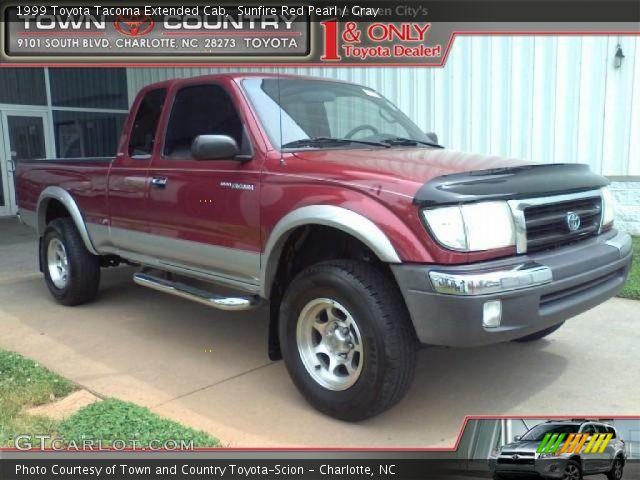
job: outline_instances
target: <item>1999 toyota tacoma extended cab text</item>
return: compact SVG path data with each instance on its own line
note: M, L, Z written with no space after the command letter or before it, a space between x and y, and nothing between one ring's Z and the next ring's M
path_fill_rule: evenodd
M141 90L125 123L115 158L64 159L23 162L17 168L17 192L21 218L40 232L40 264L51 294L63 305L78 305L97 297L101 268L125 262L141 266L134 282L227 311L245 310L268 303L270 312L269 352L272 359L283 357L291 377L304 396L318 409L337 418L354 421L374 416L400 401L412 382L418 345L475 346L515 340L534 341L558 329L565 320L614 296L626 280L631 260L631 237L613 229L613 206L606 179L577 164L528 165L514 160L449 151L436 144L435 135L422 133L399 109L370 88L342 82L283 75L227 74L158 83ZM236 293L222 295L215 285Z

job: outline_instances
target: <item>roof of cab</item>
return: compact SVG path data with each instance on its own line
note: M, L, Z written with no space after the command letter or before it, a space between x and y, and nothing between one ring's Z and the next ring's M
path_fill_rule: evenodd
M182 78L176 78L155 83L145 86L144 90L152 89L160 87L169 87L175 84L187 83L191 83L195 81L210 81L223 78L231 79L238 81L247 78L266 78L275 79L280 78L306 80L323 81L338 83L352 83L341 80L329 78L289 74L284 74L265 72L227 72L221 73Z

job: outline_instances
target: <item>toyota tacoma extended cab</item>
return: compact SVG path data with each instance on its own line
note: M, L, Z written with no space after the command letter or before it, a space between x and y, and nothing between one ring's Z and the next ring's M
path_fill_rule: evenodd
M268 343L271 359L283 358L294 383L311 404L324 413L353 422L378 414L399 401L411 385L419 345L463 347L539 339L557 330L565 320L606 301L622 287L631 263L631 237L614 229L613 201L605 179L579 164L533 165L497 157L455 152L440 147L434 134L426 134L389 101L370 88L343 82L272 74L223 74L169 81L145 87L135 99L114 158L57 159L22 162L17 168L17 191L21 220L37 229L40 237L40 264L48 287L55 300L68 307L93 300L98 294L101 268L126 263L140 266L133 279L137 284L227 311L239 311L268 305L270 324Z

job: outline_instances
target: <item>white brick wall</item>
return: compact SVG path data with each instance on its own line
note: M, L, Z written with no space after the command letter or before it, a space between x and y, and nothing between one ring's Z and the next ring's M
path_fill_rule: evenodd
M615 224L617 228L627 231L631 234L640 236L640 180L636 181L612 181L610 186L611 190L617 200Z

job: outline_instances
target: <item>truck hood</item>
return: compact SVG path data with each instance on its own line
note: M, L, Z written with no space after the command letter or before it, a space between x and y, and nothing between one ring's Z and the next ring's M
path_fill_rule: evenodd
M419 189L427 182L435 178L448 174L523 165L521 161L493 156L488 156L441 149L413 148L402 148L396 147L387 149L331 149L300 151L295 152L295 156L306 161L310 172L319 173L332 179L355 183L408 196L413 198Z
M596 189L609 184L605 178L590 171L588 166L583 164L527 164L519 160L440 149L410 148L390 148L385 149L313 150L296 152L295 156L305 161L303 167L314 175L375 191L399 194L411 198L414 203L423 207L486 200L521 198L561 194Z

